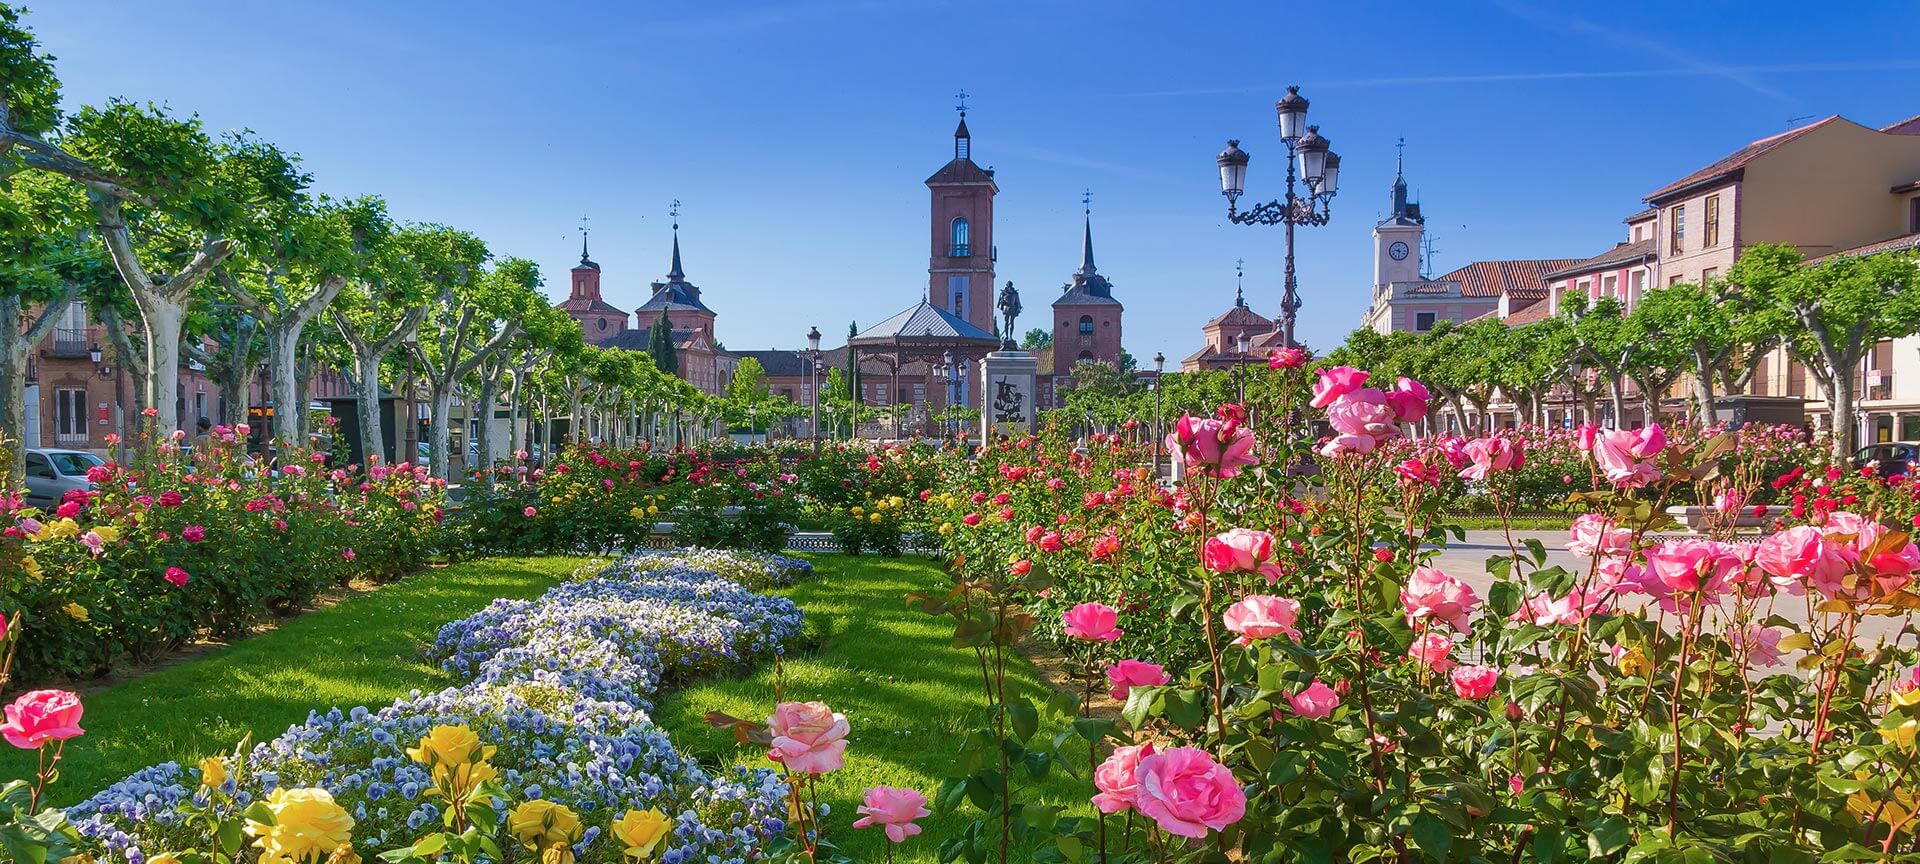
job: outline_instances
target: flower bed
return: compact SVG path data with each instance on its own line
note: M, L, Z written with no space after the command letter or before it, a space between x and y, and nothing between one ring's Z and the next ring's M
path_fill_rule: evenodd
M224 638L247 630L264 617L298 608L323 591L357 578L391 579L412 572L443 551L441 525L446 505L443 485L426 477L423 469L376 469L365 475L323 467L320 454L299 453L271 469L246 457L244 427L217 430L191 461L173 440L142 445L130 466L98 466L89 472L92 490L71 492L51 513L25 506L19 495L0 494L0 559L18 562L0 572L0 613L25 616L35 635L19 649L14 673L25 680L98 675L120 660L145 660L200 635Z
M672 819L660 861L751 861L762 841L785 831L786 787L764 768L709 772L679 754L646 713L662 683L766 659L800 631L800 613L789 601L754 594L729 577L690 564L712 563L770 585L811 572L804 562L697 550L681 555L641 555L557 588L536 601L503 601L444 628L427 655L464 684L431 694L416 693L385 708L319 711L277 738L220 761L224 791L242 808L278 789L315 787L326 790L353 820L352 841L364 851L404 846L441 824L443 800L431 796L433 772L407 751L437 727L465 726L495 750L490 757L506 801L552 801L578 814L585 828L569 845L583 862L620 860L622 845L607 840L611 822L623 808L656 808ZM68 811L84 842L134 864L157 854L206 844L205 830L181 811L205 776L169 762L137 773Z

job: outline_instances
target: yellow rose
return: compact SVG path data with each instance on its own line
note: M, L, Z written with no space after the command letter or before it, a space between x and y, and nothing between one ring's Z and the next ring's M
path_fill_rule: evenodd
M1899 687L1895 687L1890 694L1890 699L1893 706L1905 708L1920 705L1920 687L1913 687L1903 691Z
M81 532L77 523L72 518L62 518L49 522L43 522L40 529L32 538L39 542L48 542L54 540L77 538Z
M160 854L146 858L147 864L180 864L180 859L175 853L162 853Z
M1884 742L1895 744L1902 750L1910 751L1914 749L1916 731L1920 729L1920 721L1908 719L1895 726L1882 726L1878 731Z
M649 515L657 515L659 512L659 507L656 505L650 505L648 509Z
M362 859L350 845L342 845L336 848L328 860L328 864L361 864Z
M882 513L876 512L871 515L870 521L874 523L879 523L882 519Z
M564 851L583 837L583 827L577 815L567 807L546 799L535 799L519 804L508 816L508 827L511 834L528 849L545 854L554 850Z
M198 766L201 772L201 784L210 789L220 789L224 784L227 777L227 772L222 761L219 757L211 756L201 759Z
M1623 674L1643 678L1651 674L1653 670L1653 666L1639 646L1634 646L1624 653L1616 663Z
M87 608L75 602L69 602L62 610L70 617L76 621L85 622L90 620L89 612Z
M862 507L856 505L851 508L849 512L855 517L859 517L863 515L864 511Z
M475 786L497 776L497 772L487 761L496 751L496 747L483 744L472 730L465 726L442 725L434 727L420 739L419 747L406 749L407 756L428 766L436 784L457 794L469 791Z
M650 858L668 836L672 821L658 808L650 808L644 811L631 809L611 825L611 831L624 847L626 856L641 860Z
M323 788L288 789L283 787L275 790L265 801L276 821L272 826L248 819L245 831L256 838L254 845L262 850L260 864L312 864L350 840L354 820Z
M23 559L22 565L26 573L31 581L39 581L45 577L38 562L32 556L28 556Z
M108 525L99 525L92 528L93 532L105 542L110 544L116 542L120 537L118 529Z

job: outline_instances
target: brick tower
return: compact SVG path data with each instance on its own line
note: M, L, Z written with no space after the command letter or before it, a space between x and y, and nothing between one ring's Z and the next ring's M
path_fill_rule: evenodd
M993 242L993 202L998 190L992 171L980 167L970 158L970 139L963 102L960 121L954 135L954 155L950 162L925 181L930 193L930 252L928 302L988 332L995 330L995 252Z

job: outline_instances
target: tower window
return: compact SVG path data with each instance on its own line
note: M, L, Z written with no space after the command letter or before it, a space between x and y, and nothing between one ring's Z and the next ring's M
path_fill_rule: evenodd
M950 230L951 248L949 257L970 257L970 228L968 220L964 217L956 217L951 221Z
M1094 328L1093 319L1089 316L1082 316L1079 320L1079 331L1082 333L1090 333L1094 332Z

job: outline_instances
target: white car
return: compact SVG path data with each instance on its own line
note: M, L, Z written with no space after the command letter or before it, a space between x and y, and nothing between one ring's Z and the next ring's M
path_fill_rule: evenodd
M103 459L85 451L50 449L31 449L26 451L24 465L28 504L48 512L59 506L68 490L89 489L91 485L85 476L89 468L105 464Z

